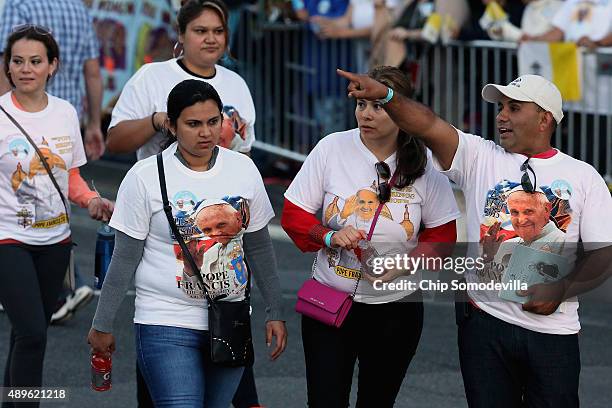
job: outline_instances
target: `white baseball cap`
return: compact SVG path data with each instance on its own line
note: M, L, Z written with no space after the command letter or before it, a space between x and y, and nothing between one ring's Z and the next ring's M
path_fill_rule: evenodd
M562 97L560 91L554 84L543 77L538 75L523 75L511 82L506 86L494 84L488 84L483 87L482 92L482 98L488 102L496 103L501 99L502 95L514 100L526 102L533 102L545 110L551 113L558 124L563 120L562 102Z

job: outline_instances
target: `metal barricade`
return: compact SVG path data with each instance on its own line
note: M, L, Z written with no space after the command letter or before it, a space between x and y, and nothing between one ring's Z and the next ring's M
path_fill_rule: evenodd
M421 101L459 129L499 142L495 124L495 114L497 107L483 100L480 93L486 83L506 84L518 76L517 45L513 43L485 41L462 42L454 41L444 46L440 45L431 48L419 61L418 97ZM583 57L583 101L563 104L565 116L553 136L552 144L565 153L592 164L608 181L612 181L612 48L601 48L592 53L585 53Z
M346 97L346 82L335 73L335 67L342 67L349 70L355 69L354 52L355 42L347 40L319 40L309 28L298 24L263 24L253 17L244 21L247 26L238 38L235 54L240 74L245 78L253 95L257 116L255 128L257 141L254 146L292 159L303 160L320 138L330 133L356 126L354 116L354 103Z
M320 138L332 132L349 129L355 126L354 102L346 98L346 81L335 74L336 67L357 71L365 70L361 63L363 43L349 40L319 40L313 32L313 27L297 24L268 24L252 16L245 20L246 27L238 40L239 48L236 53L240 72L248 82L254 99L257 112L256 131L256 147L297 160L303 160ZM487 41L460 42L455 41L446 45L426 46L417 62L416 98L459 129L498 141L495 123L496 107L481 98L481 88L489 82L506 84L518 76L517 47L514 43ZM568 154L592 164L599 172L612 179L612 49L599 49L594 55L598 62L595 88L608 87L607 100L601 101L601 95L596 98L595 107L576 104L566 106L565 118L553 137L553 145Z

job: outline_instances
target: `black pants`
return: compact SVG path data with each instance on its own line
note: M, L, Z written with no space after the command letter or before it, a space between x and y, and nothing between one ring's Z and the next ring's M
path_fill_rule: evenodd
M47 329L60 292L70 256L71 243L40 246L9 244L0 246L0 302L4 307L11 324L10 344L3 383L5 387L38 387L42 385L43 366L47 337ZM37 407L38 403L20 403L18 407ZM3 407L12 406L3 403Z
M421 334L423 322L423 306L420 292L412 295L410 301L405 301L382 304L372 304L354 303L342 327L334 328L307 317L302 316L302 337L305 356L308 393L308 406L312 408L340 408L348 406L355 360L359 361L357 408L384 408L393 406L408 367L416 351Z
M473 307L468 302L469 313L459 320L458 338L461 368L469 408L577 408L579 404L578 390L579 386L580 362L578 335L560 335L540 333L507 323Z

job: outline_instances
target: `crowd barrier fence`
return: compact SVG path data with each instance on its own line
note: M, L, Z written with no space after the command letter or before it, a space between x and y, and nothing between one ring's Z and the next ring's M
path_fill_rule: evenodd
M335 73L336 67L356 71L363 71L364 40L329 39L321 40L315 35L316 27L300 24L268 23L247 14L235 38L233 54L236 58L237 69L246 80L252 92L257 113L256 130L256 147L302 162L320 138L330 133L355 127L354 109L355 103L346 97L346 81ZM506 84L518 76L517 47L514 43L488 41L454 42L444 45L412 44L407 51L413 60L409 67L415 83L415 97L457 128L497 141L498 135L495 128L496 106L481 99L481 89L487 82ZM565 117L553 136L553 145L568 154L592 164L601 174L612 180L612 112L593 111L575 103L571 106L564 106ZM595 79L607 83L597 83L597 87L606 86L612 90L612 48L600 48L595 55L601 66ZM612 94L608 93L600 104L612 106Z

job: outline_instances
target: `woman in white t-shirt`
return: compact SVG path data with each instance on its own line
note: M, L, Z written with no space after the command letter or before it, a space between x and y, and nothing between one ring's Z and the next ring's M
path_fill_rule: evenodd
M229 44L228 12L225 4L220 0L188 1L179 10L178 17L179 41L183 48L183 55L167 61L145 64L127 82L113 110L108 132L107 145L108 149L114 152L130 153L136 150L138 159L143 159L160 151L160 145L164 140L162 129L167 121L166 100L171 89L180 82L187 79L197 79L210 83L218 92L224 104L223 111L223 129L219 145L237 151L245 153L249 152L254 141L255 108L248 86L242 77L236 73L219 65L218 62L228 50Z
M373 259L374 251L381 256L409 255L442 256L439 250L434 252L432 243L452 242L456 240L455 219L460 216L448 180L434 169L423 144L398 128L383 109L384 100L372 102L358 99L355 113L359 128L331 134L322 139L308 156L300 171L286 192L281 225L302 251L317 252L312 276L323 284L347 293L355 293L353 305L341 328L330 327L306 316L302 316L302 336L305 356L309 407L347 407L348 403L355 360L359 359L359 386L357 406L374 407L392 407L407 369L419 342L423 319L423 309L420 291L410 284L418 286L418 275L410 269L373 270L367 266ZM379 67L370 72L370 76L405 96L412 96L412 87L406 75L397 68ZM406 284L402 289L384 288L386 283ZM318 220L315 214L322 209L323 220ZM364 242L371 230L371 243Z
M119 189L115 209L110 225L116 229L115 247L88 339L94 351L107 357L114 351L113 321L130 282L135 279L136 294L134 315L138 363L156 406L175 406L180 400L185 406L228 407L242 376L243 367L231 368L215 365L210 360L208 317L204 290L195 274L200 273L210 298L224 297L224 301L244 300L249 273L253 276L267 305L266 341L270 346L274 336L277 341L269 356L275 360L286 346L286 328L280 317L282 300L271 241L267 227L273 213L261 176L250 158L217 145L222 133L222 101L211 84L193 79L180 82L168 95L167 112L168 145L162 153L168 197L176 224L200 271L192 271L171 231L163 207L155 156L140 161L128 172Z
M69 261L72 244L67 203L62 202L65 197L87 208L94 219L109 219L113 204L96 195L96 199L83 193L74 195L76 179L84 185L77 168L86 163L77 113L72 105L45 92L46 85L58 68L59 60L59 48L50 31L44 27L29 24L16 27L9 36L4 54L4 71L12 87L12 91L0 96L0 105L5 112L0 112L0 228L0 301L8 315L11 325L10 343L4 382L6 387L41 387L47 329L60 292ZM47 163L63 196L58 192L39 156L29 140L11 120L9 115L29 134Z

